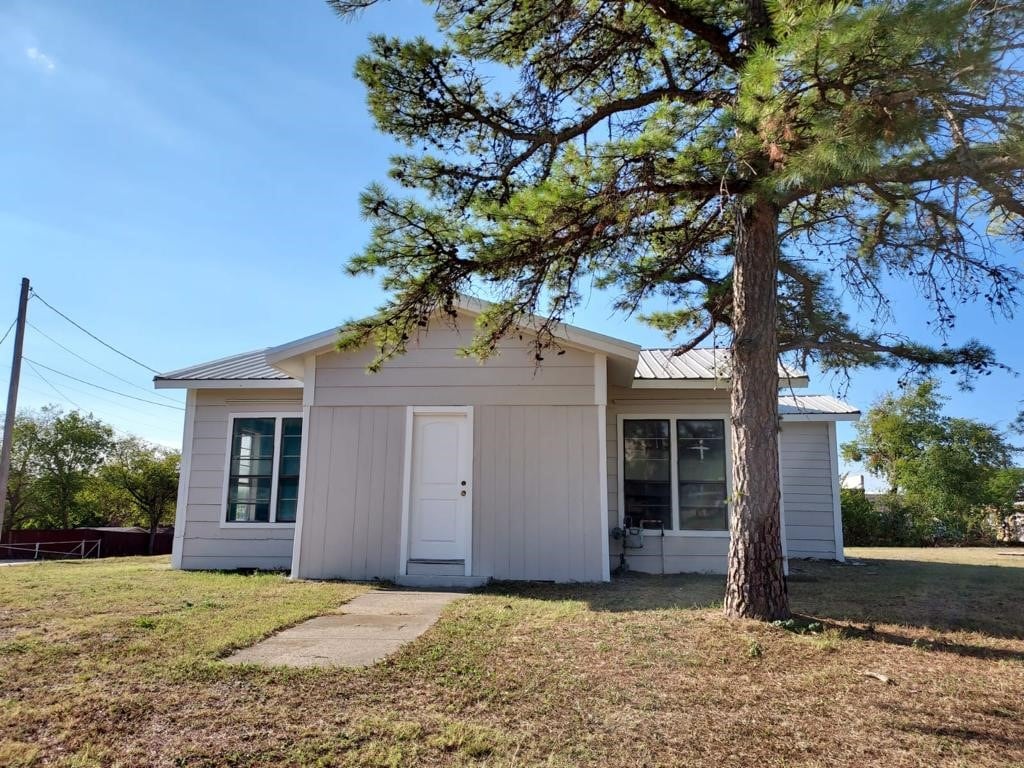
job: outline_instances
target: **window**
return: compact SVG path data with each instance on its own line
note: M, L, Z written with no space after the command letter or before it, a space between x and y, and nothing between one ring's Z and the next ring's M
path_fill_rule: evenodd
M667 530L672 528L672 498L670 430L669 419L646 419L642 420L628 420L623 423L624 490L626 515L632 525L642 527L656 526L660 522Z
M627 419L622 422L623 448L623 514L630 525L652 528L662 525L666 530L723 532L728 530L728 511L727 444L724 419L694 419L668 417Z
M723 420L699 420L677 419L676 426L678 477L679 528L683 530L724 530L728 529L727 510L725 429Z
M228 479L226 523L295 523L297 510L301 453L302 419L298 417L272 416L248 416L232 418Z

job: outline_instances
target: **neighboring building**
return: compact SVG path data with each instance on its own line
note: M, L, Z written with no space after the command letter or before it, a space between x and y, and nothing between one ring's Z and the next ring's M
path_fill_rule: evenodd
M865 478L863 474L844 474L841 478L841 488L848 490L858 490L864 492L865 490Z
M559 346L536 365L525 328L505 339L495 357L482 364L457 354L471 340L473 319L485 305L465 298L454 326L437 320L377 374L365 373L374 350L337 352L335 329L277 347L234 356L156 377L156 387L188 389L173 559L174 567L288 569L297 578L386 579L421 585L470 585L490 579L604 581L624 558L628 568L649 572L725 572L727 551L730 481L728 353L702 348L678 357L568 325L558 327ZM785 551L788 557L843 558L835 421L859 418L858 410L831 397L792 394L809 383L805 374L780 369L781 462Z

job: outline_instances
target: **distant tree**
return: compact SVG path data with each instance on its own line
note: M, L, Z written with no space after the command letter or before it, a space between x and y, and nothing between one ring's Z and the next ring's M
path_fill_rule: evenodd
M858 438L842 445L843 456L848 461L862 463L869 474L886 479L889 493L898 493L908 475L913 473L912 463L918 461L928 445L934 444L942 437L941 412L942 402L938 394L938 382L933 379L926 379L895 394L887 394L871 407L861 420L853 424Z
M39 471L39 457L40 437L43 415L36 412L26 411L17 415L14 425L10 473L6 494L6 512L3 518L3 531L0 531L0 539L10 531L21 526L25 517L31 512L31 504Z
M117 440L111 447L110 454L100 472L101 478L113 488L121 491L132 500L138 520L149 530L149 544L148 551L152 554L155 537L159 527L173 519L179 476L180 456L179 452L152 445L134 437Z
M709 0L435 0L440 43L375 36L356 67L378 127L410 149L392 159L391 176L408 194L372 185L362 198L363 213L374 224L370 244L349 266L353 274L381 271L391 299L374 318L347 327L343 346L374 342L382 360L402 352L435 312L454 314L455 292L483 288L499 298L478 320L471 352L486 358L504 335L537 311L535 355L540 364L558 322L569 317L595 285L616 291L619 308L632 313L660 296L671 308L646 315L686 350L723 332L731 347L732 512L726 614L775 620L788 614L780 531L777 389L779 352L817 360L825 369L869 365L949 366L974 373L993 365L992 351L978 343L929 347L888 328L888 278L914 285L935 311L938 328L949 330L958 302L984 298L999 312L1012 306L1021 274L990 246L1000 238L1018 244L1024 234L1024 124L1020 51L1024 37L1024 6L992 0L863 0L856 2ZM858 327L842 309L835 287L865 304L873 322ZM358 13L376 0L329 0L342 15Z
M996 427L969 419L945 416L942 412L943 398L939 395L937 381L925 380L907 388L901 394L885 396L870 409L862 421L854 425L858 437L842 446L846 460L862 462L869 473L886 478L892 495L916 508L933 523L936 537L961 541L985 537L989 519L1013 502L1009 487L1015 474L1013 459L1018 450Z
M73 411L66 414L54 406L47 406L41 410L36 444L38 475L33 484L33 527L69 528L86 523L93 524L98 521L86 519L89 509L78 497L102 464L113 442L113 429L90 414Z
M1001 470L994 473L989 485L989 491L991 495L993 507L1001 530L1001 538L1005 541L1013 541L1018 539L1020 534L1015 532L1017 528L1010 523L1024 510L1017 505L1024 504L1024 468L1015 467Z

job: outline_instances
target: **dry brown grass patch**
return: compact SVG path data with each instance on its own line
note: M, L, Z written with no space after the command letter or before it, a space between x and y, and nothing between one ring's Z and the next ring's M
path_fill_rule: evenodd
M437 626L384 663L366 670L271 670L223 665L216 659L227 650L309 615L330 610L366 587L346 584L302 584L275 577L177 573L148 558L75 567L56 564L23 569L0 584L0 643L0 764L83 766L412 766L417 765L690 766L999 766L1024 764L1024 618L1019 608L1024 569L989 562L980 554L888 558L877 552L861 566L794 562L791 595L795 608L821 628L804 635L753 622L730 622L720 615L721 577L629 577L606 586L501 585L451 605ZM889 677L892 685L864 675L865 670Z

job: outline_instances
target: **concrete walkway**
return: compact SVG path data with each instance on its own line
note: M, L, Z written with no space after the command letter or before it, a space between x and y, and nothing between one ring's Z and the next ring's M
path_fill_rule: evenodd
M444 606L466 594L454 593L403 591L373 591L357 597L342 607L340 612L314 618L272 636L251 647L238 651L224 660L228 663L247 663L304 667L325 667L330 666L363 667L373 665L420 635L435 623Z

